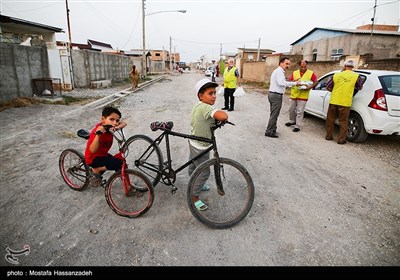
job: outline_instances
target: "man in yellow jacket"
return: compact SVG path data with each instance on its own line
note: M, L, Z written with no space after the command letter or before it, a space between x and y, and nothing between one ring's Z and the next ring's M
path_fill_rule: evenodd
M293 72L289 80L292 81L300 81L302 85L292 87L290 99L289 104L289 122L285 123L286 126L290 126L295 125L293 132L299 132L303 121L305 107L309 96L309 91L318 83L318 79L314 72L308 69L308 60L301 60L299 63L299 69Z
M343 71L334 74L332 78L328 82L326 86L327 90L331 92L331 96L328 109L326 123L326 140L332 140L333 136L334 126L336 118L338 118L340 128L339 131L337 143L340 144L345 144L348 125L348 121L354 93L362 89L363 84L360 75L352 71L354 67L354 61L349 60L345 62Z
M222 110L234 111L234 106L235 98L233 94L236 89L238 83L239 87L241 85L239 76L239 72L238 70L234 65L234 59L229 57L228 62L228 66L225 70L223 75L224 81L223 85L224 89L224 106Z

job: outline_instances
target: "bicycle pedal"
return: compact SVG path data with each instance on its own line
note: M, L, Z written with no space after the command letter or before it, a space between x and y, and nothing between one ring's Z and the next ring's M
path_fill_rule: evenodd
M178 189L176 186L172 186L171 191L172 194L175 194Z

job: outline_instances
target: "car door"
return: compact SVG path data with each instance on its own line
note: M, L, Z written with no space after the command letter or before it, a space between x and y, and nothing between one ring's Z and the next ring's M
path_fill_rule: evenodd
M321 118L326 119L327 112L329 104L331 92L330 92L326 89L326 85L330 78L332 77L333 73L319 79L318 83L310 92L308 102L307 100L305 111L309 113L317 116Z

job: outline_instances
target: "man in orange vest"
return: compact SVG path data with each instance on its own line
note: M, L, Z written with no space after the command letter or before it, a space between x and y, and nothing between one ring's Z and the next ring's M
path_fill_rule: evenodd
M360 75L352 71L355 61L349 60L344 63L344 70L333 75L326 85L326 90L331 91L331 95L328 109L326 123L326 140L332 140L333 136L334 126L336 118L338 118L340 128L338 136L338 144L346 144L345 140L348 126L348 120L353 99L353 95L363 87L363 83Z
M308 69L308 60L301 60L299 63L299 69L293 72L289 80L292 81L301 81L301 85L299 86L292 87L290 99L289 104L289 122L285 123L286 126L290 126L295 125L293 132L298 132L300 130L304 115L304 110L309 96L309 92L318 82L317 77L314 72Z

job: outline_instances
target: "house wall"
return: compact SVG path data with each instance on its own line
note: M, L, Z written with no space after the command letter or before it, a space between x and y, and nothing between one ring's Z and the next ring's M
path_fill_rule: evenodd
M308 41L303 44L297 44L292 46L291 54L303 55L305 60L312 61L313 59L313 49L317 49L317 57L316 61L328 61L332 60L331 54L333 49L343 48L343 56L354 55L363 55L369 53L373 54L373 59L396 58L400 53L400 36L371 35L367 34L350 34L348 35L340 36L332 38L323 38L312 41Z
M120 55L109 54L88 50L72 50L72 59L74 82L74 86L77 88L81 88L90 87L91 81L110 80L113 82L121 82L129 77L130 65L132 63L129 57Z
M241 61L243 71L242 76L243 81L246 82L246 81L257 82L269 83L270 77L272 73L279 65L279 60L283 57L287 57L291 60L291 65L287 72L286 71L286 76L289 78L293 71L297 69L298 62L302 59L302 56L296 55L292 55L275 54L267 56L265 61L254 62L250 61Z
M26 46L4 43L0 43L0 101L5 101L20 97L33 97L33 88L32 79L45 78L49 78L49 65L47 51L45 46L41 47Z
M293 72L299 68L298 63L302 58L301 56L281 55L272 55L268 56L265 62L242 62L243 69L242 78L243 82L254 82L269 83L272 72L274 70L279 66L279 61L281 57L288 56L291 62L290 68L286 71L285 75L288 79ZM399 71L400 67L400 58L381 59L373 60L366 60L362 57L353 57L351 58L358 62L358 69L369 69L382 70ZM344 61L347 57L339 61L309 61L308 68L316 74L318 78L327 73L334 70L338 70L343 68Z
M264 61L243 61L242 63L243 69L241 74L243 81L258 82L260 82L264 80L266 75L266 65Z

